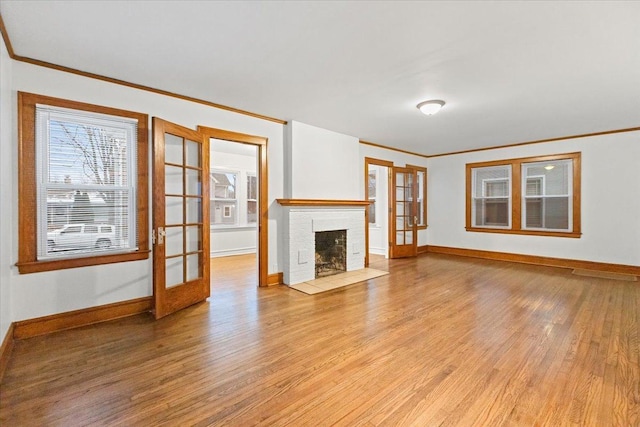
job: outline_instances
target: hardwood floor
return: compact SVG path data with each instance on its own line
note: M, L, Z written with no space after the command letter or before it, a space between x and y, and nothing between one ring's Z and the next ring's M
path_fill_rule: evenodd
M3 426L164 425L375 426L379 425L458 426L636 426L640 425L640 354L639 327L640 287L639 283L572 275L570 270L429 254L413 259L387 261L377 258L370 265L392 274L326 293L306 295L283 286L260 289L242 279L222 280L213 288L210 300L158 321L146 314L17 342L0 391L0 422Z

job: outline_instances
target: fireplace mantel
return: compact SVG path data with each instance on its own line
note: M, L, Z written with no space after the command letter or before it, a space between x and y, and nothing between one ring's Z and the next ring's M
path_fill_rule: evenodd
M325 207L328 206L359 206L366 207L373 202L366 200L343 200L321 199L275 199L279 204L283 206L312 206L310 207L319 206Z

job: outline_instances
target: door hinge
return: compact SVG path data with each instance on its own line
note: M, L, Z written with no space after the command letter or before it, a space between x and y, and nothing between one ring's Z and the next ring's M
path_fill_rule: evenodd
M152 245L155 245L156 243L156 234L155 229L152 229L152 233L151 237L152 241Z

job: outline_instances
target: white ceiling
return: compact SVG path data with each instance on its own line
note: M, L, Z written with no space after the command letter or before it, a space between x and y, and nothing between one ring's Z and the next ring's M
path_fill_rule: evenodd
M380 144L423 154L432 154L640 126L640 2L526 2L274 1L255 2L167 1L0 1L0 11L16 54L205 100L285 120L296 120ZM426 99L443 99L448 103L437 116L422 116L415 105Z

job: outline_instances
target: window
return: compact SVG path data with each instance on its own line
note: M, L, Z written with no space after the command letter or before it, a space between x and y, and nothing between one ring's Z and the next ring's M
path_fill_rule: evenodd
M522 221L524 228L529 229L561 230L566 231L571 230L572 210L571 198L572 188L572 160L561 160L557 161L522 164L522 173L524 186L523 191L524 202L522 207L523 211Z
M257 186L258 184L256 175L247 174L247 223L257 223L257 208L258 190Z
M368 219L370 225L377 225L376 214L376 205L377 183L377 171L374 165L369 165L368 168L368 201L371 202L368 207L369 211L369 221Z
M237 204L238 204L236 191L238 174L237 172L219 170L215 170L210 173L211 177L212 199L211 198L210 220L212 225L237 225Z
M509 228L511 221L510 203L511 201L510 186L511 170L511 165L479 168L473 168L472 184L473 188L472 200L472 219L474 227L496 227Z
M27 273L148 258L147 119L147 115L19 92L20 125L19 204L19 272Z
M515 159L502 161L467 164L467 231L480 231L576 237L580 237L580 152L558 155Z

